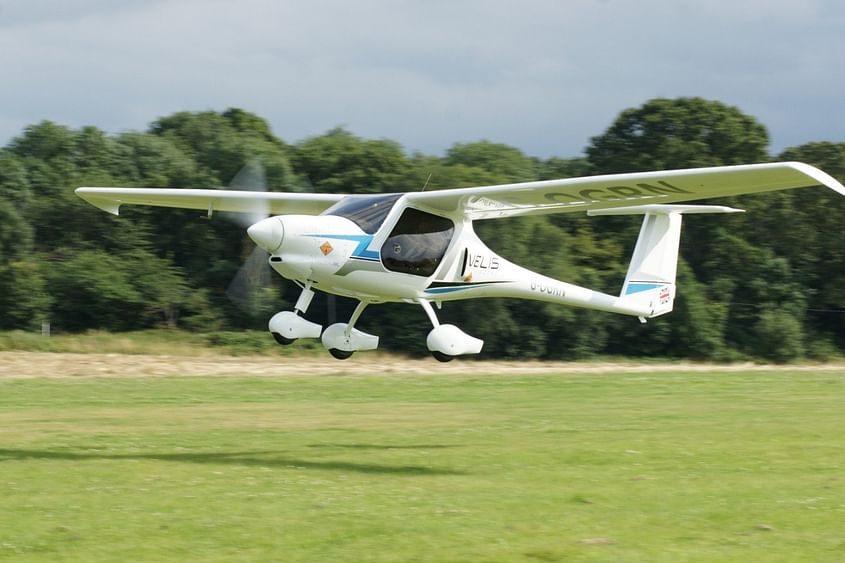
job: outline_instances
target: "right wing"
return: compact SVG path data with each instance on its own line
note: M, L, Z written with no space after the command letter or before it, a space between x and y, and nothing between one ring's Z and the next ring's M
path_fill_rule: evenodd
M807 164L796 162L773 163L605 175L492 186L409 193L406 197L408 202L449 213L461 213L472 219L482 219L525 215L590 211L650 204L667 204L728 196L824 185L845 196L845 186L824 172Z
M75 190L76 194L89 203L114 215L118 215L120 206L126 204L132 204L203 210L210 214L217 211L231 212L254 213L259 210L272 214L296 214L317 215L347 195L345 194L315 194L204 189L153 188L93 187L80 187Z

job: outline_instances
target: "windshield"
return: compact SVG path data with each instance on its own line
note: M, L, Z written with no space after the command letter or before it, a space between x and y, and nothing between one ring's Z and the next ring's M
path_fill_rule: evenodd
M392 207L402 194L390 194L388 195L379 195L365 196L357 195L344 198L323 212L322 215L332 215L344 217L354 222L367 234L374 234L382 224Z
M455 224L449 219L411 208L406 207L381 249L382 263L388 270L427 277L435 273L452 239Z

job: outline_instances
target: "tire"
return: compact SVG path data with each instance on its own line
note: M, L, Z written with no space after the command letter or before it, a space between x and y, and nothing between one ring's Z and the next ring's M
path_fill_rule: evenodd
M291 339L287 338L276 332L271 332L275 340L279 345L286 346L290 345L298 339Z
M432 351L432 356L437 360L444 363L454 360L455 356L450 355L437 351Z
M354 351L346 351L334 348L330 348L329 352L333 357L339 360L344 360L349 358L353 355Z

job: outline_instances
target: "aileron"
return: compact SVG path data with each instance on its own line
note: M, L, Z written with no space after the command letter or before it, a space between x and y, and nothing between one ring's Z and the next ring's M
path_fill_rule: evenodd
M121 206L127 204L216 211L251 213L259 206L263 208L269 207L270 212L276 214L289 213L318 214L346 196L342 194L313 194L203 189L101 187L79 187L75 193L93 205L110 213L117 215Z

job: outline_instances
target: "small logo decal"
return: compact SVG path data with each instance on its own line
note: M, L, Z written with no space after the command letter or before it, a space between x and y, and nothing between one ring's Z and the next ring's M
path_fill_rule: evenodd
M670 300L670 290L668 286L661 289L661 290L659 294L660 304L665 304L669 302Z
M327 241L326 241L319 247L323 255L327 255L331 253L333 249L332 245Z

